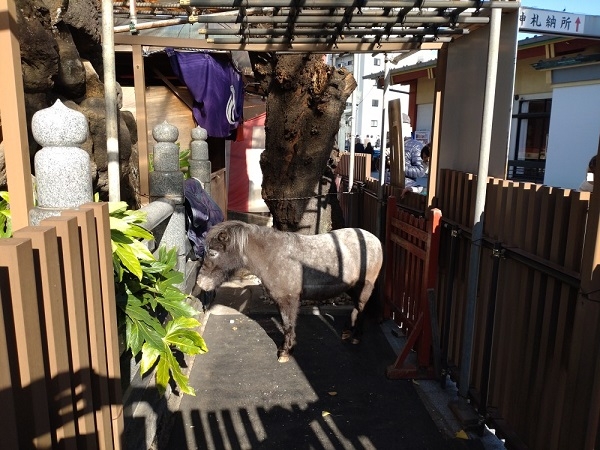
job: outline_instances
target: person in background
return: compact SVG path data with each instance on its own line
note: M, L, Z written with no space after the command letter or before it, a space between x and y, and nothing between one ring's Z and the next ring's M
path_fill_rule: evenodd
M369 154L371 157L371 163L373 166L373 161L374 149L371 143L372 142L368 142L365 147L364 152L365 154Z
M405 188L402 192L401 197L402 199L407 192L421 193L425 194L428 180L427 177L429 170L429 164L431 153L431 149L430 144L426 144L421 151L421 158L423 162L423 166L425 167L425 174L413 181L412 179L406 177Z
M406 183L413 182L413 183L419 178L423 177L428 173L421 154L424 147L423 143L417 140L409 138L404 141L405 157L405 173Z
M355 142L355 153L364 153L364 145L363 145L359 136L357 136Z
M594 174L596 170L596 154L589 161L587 173L586 178L579 187L579 191L588 192L593 192L594 184Z

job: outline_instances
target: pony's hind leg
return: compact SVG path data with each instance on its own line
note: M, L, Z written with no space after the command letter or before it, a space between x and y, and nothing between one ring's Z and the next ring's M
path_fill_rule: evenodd
M354 288L349 292L354 302L354 307L350 315L342 333L342 340L349 341L353 344L359 344L362 336L363 328L363 314L364 308L370 297L374 288L374 284L368 281L362 286L362 289Z
M278 361L283 363L289 361L290 355L296 342L296 337L295 330L299 305L299 298L289 298L277 303L278 303L283 327L283 343L280 349L278 349Z

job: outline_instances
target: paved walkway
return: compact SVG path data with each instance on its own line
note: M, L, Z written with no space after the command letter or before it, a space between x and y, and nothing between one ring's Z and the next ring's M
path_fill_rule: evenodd
M184 396L169 428L159 440L159 449L436 449L484 449L481 440L455 439L453 434L425 403L411 380L387 380L384 368L395 360L396 355L381 326L373 320L366 321L364 337L360 345L355 346L342 342L339 336L349 310L347 306L328 306L319 308L303 307L297 326L298 343L290 363L277 363L276 350L281 338L278 313L262 296L262 287L251 283L234 284L220 289L204 320L203 334L210 351L196 358L190 373L190 382L197 392L196 397Z

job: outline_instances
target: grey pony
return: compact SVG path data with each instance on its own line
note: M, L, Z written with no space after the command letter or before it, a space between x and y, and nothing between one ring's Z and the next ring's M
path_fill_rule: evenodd
M277 230L273 228L233 220L220 223L209 230L205 240L207 251L197 278L197 284L204 291L215 290L238 270L244 268L259 278L268 294L276 303L282 319L284 340L278 351L278 361L286 362L296 342L295 326L301 299L318 300L329 299L347 291L353 299L354 307L341 338L358 344L362 330L362 315L364 308L372 293L383 262L382 246L378 238L365 230L357 228L345 228L317 235L305 235Z

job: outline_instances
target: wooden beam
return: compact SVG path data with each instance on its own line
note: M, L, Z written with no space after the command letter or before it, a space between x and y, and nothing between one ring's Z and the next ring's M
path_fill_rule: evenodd
M142 49L142 45L132 45L133 66L134 78L134 85L136 109L136 117L138 137L138 151L141 201L142 205L149 203L149 157L148 132L146 108L146 98L145 93L146 89L145 80L145 73Z
M10 203L13 229L17 230L29 225L29 212L33 207L33 193L27 128L19 43L17 37L17 20L15 4L14 0L0 0L0 53L4 61L0 66L0 80L2 87L0 91L0 114L2 114L2 124L4 143L7 179L10 195Z

